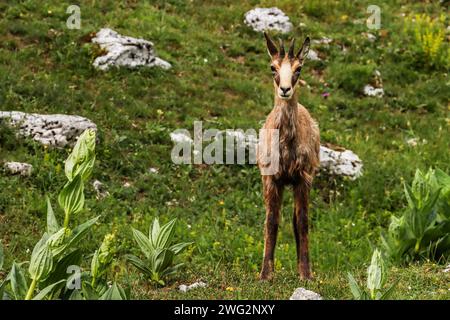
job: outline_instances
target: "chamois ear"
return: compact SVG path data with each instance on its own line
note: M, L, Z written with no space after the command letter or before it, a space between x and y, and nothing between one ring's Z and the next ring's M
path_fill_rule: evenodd
M289 49L288 55L289 59L294 59L295 42L295 38L292 38Z
M280 55L283 59L285 55L285 52L284 43L282 39L279 39Z
M275 45L266 32L264 32L264 35L266 40L268 52L269 54L272 58L278 55L278 50Z
M307 36L300 50L297 54L297 58L303 66L303 64L308 54L310 46L310 38L308 37Z

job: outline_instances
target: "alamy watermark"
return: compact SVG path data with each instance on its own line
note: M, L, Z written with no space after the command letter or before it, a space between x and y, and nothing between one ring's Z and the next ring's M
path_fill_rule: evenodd
M81 10L79 6L77 5L71 5L66 9L66 13L70 15L66 21L66 25L68 29L81 29Z
M370 15L367 19L366 21L366 25L368 29L373 30L379 30L381 27L381 8L377 5L369 5L367 8L367 13L371 14Z
M221 131L217 129L209 129L203 130L203 125L201 121L195 121L193 139L188 129L178 129L170 134L171 138L174 143L171 153L172 163L179 164L259 164L263 175L273 175L277 173L279 169L279 129L263 129L259 130L259 137L255 129L240 130L242 129Z

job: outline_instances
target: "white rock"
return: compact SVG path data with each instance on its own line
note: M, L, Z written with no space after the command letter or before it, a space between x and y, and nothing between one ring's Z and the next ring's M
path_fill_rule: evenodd
M307 56L309 60L316 61L321 61L321 59L319 57L317 52L311 49L310 49Z
M331 43L333 40L333 39L325 37L320 38L322 39L313 39L311 42L314 44L322 45L323 44L327 45Z
M297 288L292 295L289 300L323 300L323 299L320 294L317 293L303 288Z
M271 30L278 31L282 33L287 33L292 30L293 26L288 17L285 13L276 7L270 8L256 8L248 11L245 15L244 23L255 31L260 32Z
M149 171L150 173L157 174L159 171L159 169L151 167L150 169L149 167Z
M97 44L103 49L107 51L107 54L103 56L97 57L93 63L93 66L101 70L106 70L113 66L118 67L125 67L134 68L140 66L146 66L150 67L157 66L166 69L171 68L171 64L159 58L155 55L153 43L147 40L123 36L111 29L107 28L102 28L91 41Z
M324 146L320 146L320 163L321 169L331 174L335 175L346 176L353 180L354 180L362 175L362 170L363 164L360 158L356 154L349 150L341 151L333 150Z
M365 35L367 39L371 42L375 42L377 38L374 34L370 33L363 33L364 37Z
M93 183L94 190L95 190L97 194L96 197L99 200L104 198L110 195L108 191L106 189L103 183L98 180L95 180Z
M448 265L447 265L445 269L442 271L445 273L450 272L450 264Z
M6 162L5 164L4 162L4 167L7 172L11 174L18 174L22 176L30 176L32 172L33 168L31 164L26 163L14 162Z
M201 281L200 282L196 282L188 286L189 285L180 285L179 287L179 291L184 292L186 292L193 289L198 288L203 288L207 286L207 284Z
M34 140L45 145L57 147L64 147L68 145L74 145L79 135L87 129L92 129L97 130L97 126L93 122L86 118L72 115L52 114L48 115L38 114L30 113L32 114L16 111L0 111L0 120L4 119L10 126L18 128L19 135L32 138Z
M368 84L363 88L364 95L374 97L378 97L380 98L384 96L384 89L382 88L376 88L369 84Z
M411 138L406 141L406 142L409 146L416 147L418 145L419 141L419 139L417 138Z

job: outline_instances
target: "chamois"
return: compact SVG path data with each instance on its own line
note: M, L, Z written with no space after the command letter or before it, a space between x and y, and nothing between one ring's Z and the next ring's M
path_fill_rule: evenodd
M314 175L319 165L320 136L318 126L305 107L297 102L296 89L302 67L309 51L310 39L307 37L298 53L294 54L294 40L293 38L288 53L286 53L281 39L279 51L268 35L264 33L266 40L268 52L271 58L271 67L275 92L274 107L266 119L263 129L267 134L260 141L258 152L258 165L262 176L264 200L266 209L264 245L264 256L260 276L261 280L271 279L274 268L274 255L284 187L292 184L295 204L293 218L293 227L296 241L298 273L302 279L311 279L311 273L308 244L308 207L309 195ZM262 161L262 149L269 150L273 141L278 138L278 149L277 170L269 174L263 172L270 164ZM273 135L277 131L277 136Z

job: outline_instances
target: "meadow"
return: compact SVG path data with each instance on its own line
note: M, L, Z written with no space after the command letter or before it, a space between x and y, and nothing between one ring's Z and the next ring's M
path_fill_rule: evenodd
M181 1L136 1L80 0L81 30L66 29L68 1L9 1L0 2L0 111L76 114L90 119L98 125L95 168L85 190L85 209L72 218L79 222L101 215L81 244L85 252L95 252L106 234L114 234L114 257L107 275L125 288L131 288L133 299L288 299L296 287L304 287L318 292L326 299L352 299L347 271L363 284L373 250L382 246L379 234L389 226L392 216L399 216L408 206L403 184L411 184L417 169L439 168L448 174L450 170L450 116L448 3L436 1L376 1L381 10L381 29L369 30L365 23L371 1L283 0L275 4L291 18L294 28L290 35L271 33L286 40L295 35L299 42L308 35L311 39L332 38L331 44L312 44L321 61L306 61L301 77L308 84L299 88L299 100L319 122L322 142L342 146L355 152L364 162L363 175L355 180L321 174L315 179L310 206L312 281L300 281L296 273L296 253L291 221L293 209L291 192L285 192L276 256L275 278L264 283L258 280L263 251L263 227L265 215L259 171L255 165L176 165L172 163L170 132L182 128L192 131L194 121L202 120L204 128L231 129L259 129L273 106L273 89L269 60L262 34L253 31L243 23L244 13L253 8L276 6L272 1ZM0 124L0 161L20 161L32 164L35 172L29 177L11 176L0 170L0 240L4 249L5 262L0 279L4 279L13 262L26 261L46 226L46 195L54 205L55 212L62 220L63 214L56 206L58 195L65 182L64 161L72 150L48 148L28 139L17 139L13 131ZM178 242L194 242L175 259L185 265L162 286L150 282L123 257L128 254L141 255L134 241L131 227L146 232L156 216L163 223L177 217L174 236ZM102 27L109 27L124 35L147 39L155 43L156 54L174 66L169 70L154 68L95 70L91 64L101 51L87 39ZM434 259L424 256L411 262L388 264L388 285L397 282L392 299L450 299L450 272L442 272L449 262L448 255ZM361 90L372 81L375 70L380 72L385 93L382 98L365 96ZM91 184L94 179L102 181L110 195L99 201ZM181 293L177 286L202 280L209 286ZM419 25L410 19L419 14L435 19ZM430 29L427 40L419 41L417 35ZM369 32L377 37L373 43L365 36ZM89 270L89 260L85 259L82 266Z

